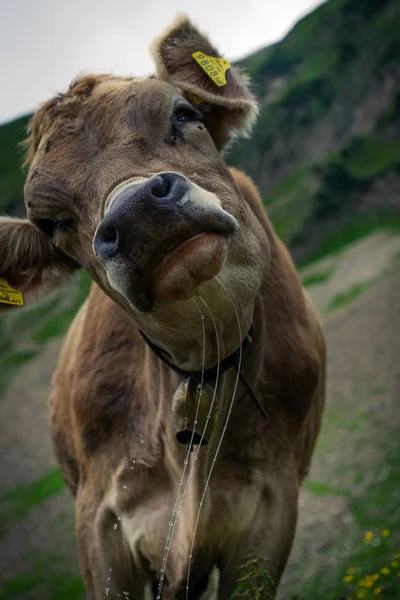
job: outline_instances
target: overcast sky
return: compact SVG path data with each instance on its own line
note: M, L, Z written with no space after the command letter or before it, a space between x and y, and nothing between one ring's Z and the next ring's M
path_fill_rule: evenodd
M243 56L282 37L298 19L319 4L320 0L94 0L0 0L0 123L31 110L56 92L65 90L73 78L82 71L123 75L143 75L152 71L152 62L148 52L148 43L181 11L188 13L199 26L208 33L225 56L232 59Z

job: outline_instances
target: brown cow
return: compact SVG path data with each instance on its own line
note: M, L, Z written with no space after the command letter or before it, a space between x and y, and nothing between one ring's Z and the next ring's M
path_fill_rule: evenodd
M226 166L221 153L231 138L248 130L258 110L243 74L218 59L217 51L186 17L180 17L153 45L157 77L131 79L108 76L84 76L72 84L69 90L45 103L36 113L30 125L29 152L30 170L25 189L28 220L0 219L0 269L11 285L21 290L26 303L82 266L96 282L70 329L53 382L51 420L55 451L64 476L75 498L77 548L88 599L108 597L141 599L152 590L152 597L199 599L206 590L212 569L219 568L218 600L229 599L250 549L267 560L269 574L278 583L286 563L295 531L299 485L307 472L320 424L324 401L324 342L320 324L302 288L289 254L271 227L254 184L243 174ZM208 424L202 443L199 423ZM189 424L187 413L200 406ZM262 403L261 414L252 401Z

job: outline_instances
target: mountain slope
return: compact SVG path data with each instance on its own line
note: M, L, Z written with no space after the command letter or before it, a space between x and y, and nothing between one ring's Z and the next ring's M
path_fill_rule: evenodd
M309 259L319 250L327 234L333 234L355 222L355 229L368 221L368 227L392 225L392 215L400 215L400 177L400 141L400 43L398 33L400 26L400 0L330 0L301 20L281 42L258 52L238 63L252 76L261 104L261 114L250 139L237 142L228 155L228 161L247 171L259 185L273 222L297 260Z
M22 168L23 156L23 152L20 143L26 136L26 128L29 120L29 116L24 116L0 127L0 214L5 213L20 214L23 210L23 190L25 174Z

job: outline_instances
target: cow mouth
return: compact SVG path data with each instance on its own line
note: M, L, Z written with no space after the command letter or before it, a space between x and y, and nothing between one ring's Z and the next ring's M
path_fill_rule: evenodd
M221 270L227 255L229 238L227 234L206 231L197 233L178 242L166 253L161 262L154 270L151 279L152 295L154 300L158 302L170 302L189 299L196 293L201 283L213 279Z
M162 220L159 211L153 220L146 215L139 226L140 218L135 222L129 237L129 245L125 254L120 261L110 261L108 276L112 287L126 299L135 312L144 313L152 311L156 304L166 303L189 299L197 293L200 285L216 276L225 262L232 237L238 232L239 224L235 218L219 207L195 207L185 211L165 210Z

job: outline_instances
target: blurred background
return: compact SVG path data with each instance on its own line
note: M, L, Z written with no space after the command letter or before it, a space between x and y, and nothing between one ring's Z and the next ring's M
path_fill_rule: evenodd
M301 496L297 536L280 595L298 594L305 600L338 600L342 597L400 599L400 170L400 0L329 0L323 4L301 0L282 0L278 3L228 1L195 3L188 0L184 8L224 51L251 76L261 105L261 113L250 140L238 140L227 155L227 162L245 170L258 185L275 228L289 248L307 288L324 321L328 345L328 405L312 469ZM90 280L83 272L71 284L51 294L33 308L0 315L0 600L78 600L84 596L76 562L73 505L54 460L48 433L46 399L64 334L89 290ZM137 3L120 0L110 3L89 0L58 2L20 0L1 4L0 45L1 73L0 124L0 214L24 216L21 142L32 110L53 94L64 89L81 70L143 75L153 70L146 46L183 6L178 1Z

